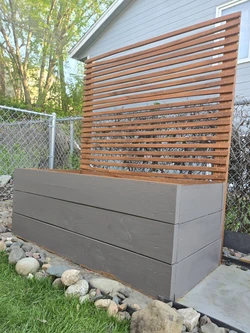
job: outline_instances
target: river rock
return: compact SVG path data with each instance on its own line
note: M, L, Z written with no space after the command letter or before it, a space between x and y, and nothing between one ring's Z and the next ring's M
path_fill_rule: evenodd
M34 273L37 272L40 266L38 261L36 259L32 258L24 258L20 260L17 263L15 268L17 273L21 275L26 276L30 273Z
M40 271L39 271L35 273L34 274L35 279L39 280L43 280L47 278L48 276L48 274L44 272Z
M93 301L94 302L98 300L103 298L103 296L100 290L101 289L96 289L95 292L94 299L90 294L90 301Z
M81 276L81 274L79 270L73 269L71 269L64 272L63 273L61 277L62 282L65 286L69 286L74 284L80 280Z
M131 321L130 333L151 333L155 332L160 333L168 333L172 332L177 333L182 333L183 318L176 311L166 304L158 300L154 300L144 309L133 313Z
M5 245L4 241L0 241L0 252L3 251L7 250L6 249L6 243Z
M91 289L89 292L89 301L93 303L97 300L95 298L96 296L96 289ZM100 299L99 297L98 299Z
M4 233L8 231L8 230L5 226L1 225L0 226L0 233Z
M184 309L180 309L176 311L182 316L184 320L183 321L184 326L186 327L189 332L191 332L198 324L200 316L200 313L199 313L192 308L188 308Z
M200 320L200 324L199 322L200 326L202 326L206 324L211 322L211 319L207 316L205 315L201 317Z
M61 278L62 274L66 271L71 269L71 267L64 265L50 265L52 266L48 268L47 271L48 274Z
M135 303L136 304L132 304L131 307L134 311L138 311L142 309L141 306Z
M23 243L22 248L24 251L24 252L28 252L31 251L33 246L30 244L24 244Z
M115 317L118 321L129 320L130 320L130 314L128 312L124 311L125 312L118 312Z
M120 304L122 305L118 305L118 310L121 311L125 311L127 308L127 304Z
M61 278L57 278L53 281L52 286L53 288L60 289L64 289L64 284L62 282Z
M87 294L89 289L89 285L87 281L83 279L81 279L76 283L68 287L66 291L65 292L65 296L70 297L78 297L83 296Z
M89 294L82 296L80 296L79 300L80 304L82 304L88 301L89 301Z
M8 259L10 264L16 264L20 259L21 261L21 259L26 257L25 252L20 248L15 248L11 250L9 257L9 259Z
M113 301L111 300L110 304L107 309L107 312L109 316L115 316L118 312L118 308L117 304Z
M17 242L13 243L12 244L10 247L12 251L12 249L21 248L21 243Z
M94 303L97 308L107 309L109 306L111 302L111 300L109 299L100 299L96 301L94 302L96 303Z
M124 287L122 289L121 287L118 291L118 293L119 293L125 296L125 297L129 297L130 295L130 290L128 288Z
M40 253L36 253L36 252L32 254L33 258L37 259L38 261L40 258Z
M124 300L126 297L121 293L117 292L116 295L118 297L122 300Z
M203 333L226 333L226 330L224 328L220 328L216 325L214 323L210 322L211 323L208 323L204 325L200 328L200 332Z
M121 299L119 297L115 296L111 299L118 305L119 305L121 301Z
M105 278L94 278L90 280L90 285L94 288L99 288L103 293L108 294L119 290L119 289L124 287L120 282L113 280Z
M49 264L43 264L42 267L43 270L46 271L47 271L50 266L51 268L51 265Z

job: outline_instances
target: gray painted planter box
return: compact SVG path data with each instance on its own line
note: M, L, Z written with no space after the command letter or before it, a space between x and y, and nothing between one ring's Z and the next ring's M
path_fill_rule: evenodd
M219 265L221 252L222 217L223 201L223 183L217 183L202 185L183 185L85 175L72 172L18 169L15 173L14 211L13 216L13 232L22 238L32 241L77 263L94 270L106 272L120 280L154 297L161 295L171 299L176 299L182 296L197 284Z

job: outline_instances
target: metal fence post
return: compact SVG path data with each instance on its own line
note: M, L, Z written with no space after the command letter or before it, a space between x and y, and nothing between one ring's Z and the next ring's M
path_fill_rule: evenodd
M49 133L50 137L49 144L50 145L49 150L50 150L49 155L49 169L53 169L54 167L54 162L55 148L56 130L56 113L52 113L52 118L50 122L50 129Z
M72 156L74 149L74 121L72 120L70 120L70 155Z

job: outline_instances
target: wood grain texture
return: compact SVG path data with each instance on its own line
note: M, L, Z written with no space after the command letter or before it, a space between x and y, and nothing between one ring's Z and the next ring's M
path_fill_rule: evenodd
M102 176L106 176L118 178L131 179L145 180L149 179L155 181L164 182L164 179L169 180L168 183L185 184L189 182L195 184L199 182L208 184L207 179L207 175L199 173L193 174L178 173L174 174L164 173L151 172L150 179L148 176L148 172L142 172L138 171L134 174L129 171L112 170L90 166L83 164L81 166L82 170L81 174L90 174ZM218 173L209 176L210 180L215 180L219 183L225 181L225 176L223 173L219 174Z
M173 224L159 222L152 220L108 210L101 209L97 207L92 207L42 196L27 193L23 192L15 191L14 196L14 209L15 213L29 217L88 237L129 250L136 253L168 263L173 263L173 240L174 228Z
M114 177L143 179L147 177L165 182L177 181L185 183L190 181L213 182L225 181L228 170L228 162L232 119L232 99L235 82L235 76L239 35L240 12L214 20L211 20L148 40L121 48L87 60L86 65L84 108L85 121L83 123L81 137L81 161L80 168L83 173L91 173ZM223 164L215 163L221 152L226 155ZM188 156L189 160L177 160L170 156ZM145 157L144 152L155 154L160 158ZM164 156L168 156L168 164L162 163ZM161 41L159 45L151 44L157 41ZM139 49L146 45L148 49ZM222 23L214 26L215 22ZM129 54L122 53L130 50Z
M215 18L211 20L203 22L187 27L174 31L169 32L165 34L155 37L123 47L103 54L86 60L87 65L89 66L93 65L92 63L119 53L121 53L127 51L153 43L161 41L165 39L171 38L176 36L196 30L208 27L209 26L226 22L235 21L233 20L239 19L240 14L238 13L234 13L232 14L227 15L217 18ZM96 64L95 62L94 67Z
M125 283L152 296L156 297L160 294L166 295L170 295L170 287L172 270L171 265L133 253L115 246L103 243L54 226L49 225L34 219L13 213L13 232L18 236L27 240L32 241L56 253L88 268L94 270L109 273L113 275Z
M171 184L163 184L147 181L147 182L125 179L119 179L111 177L106 177L69 173L63 173L55 171L38 170L16 169L14 177L15 181L14 190L31 193L58 199L119 212L169 223L174 223L175 219L175 198L177 189L177 185Z
M213 33L218 33L218 40L226 37L235 36L235 26L237 29L238 21L235 20L227 25L227 30L222 32L220 26L194 34L173 41L168 43L149 48L148 48L146 53L143 51L135 52L131 53L129 57L125 56L117 57L107 60L106 60L104 65L100 64L100 62L96 62L92 63L93 68L89 63L86 67L86 73L101 73L103 76L103 70L107 69L116 71L115 67L119 66L119 70L124 70L124 64L130 64L136 61L136 64L139 65L139 60L147 59L153 57L153 62L156 62L155 56L163 54L165 55L170 52L187 48L200 44L206 43L207 44L203 45L202 50L206 49L206 47L211 48L211 46L207 43L214 40ZM194 53L193 52L193 48L191 52L186 50L186 52Z

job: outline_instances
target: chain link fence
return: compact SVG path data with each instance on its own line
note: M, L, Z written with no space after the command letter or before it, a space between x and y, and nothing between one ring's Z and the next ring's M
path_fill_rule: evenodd
M55 114L50 115L27 110L23 110L4 106L0 106L0 174L8 174L13 175L15 168L35 168L74 169L78 169L80 165L80 136L82 117L77 117L57 119Z
M71 169L79 169L80 163L80 138L82 117L56 119L55 116L7 107L0 106L0 174L13 174L15 168L40 168ZM226 213L226 229L239 232L250 233L250 121L250 101L242 100L237 102L236 101L233 127L229 171Z
M49 168L49 167L53 161L52 150L53 141L52 132L52 128L53 116L26 110L22 110L10 107L0 106L0 174L13 174L15 168Z
M80 169L80 136L81 131L82 117L73 117L71 118L64 118L56 120L56 137L55 144L54 165L55 169Z
M227 206L226 207L226 229L239 232L250 233L250 101L242 100L235 103L234 121L233 126L231 143L230 160L228 180Z

